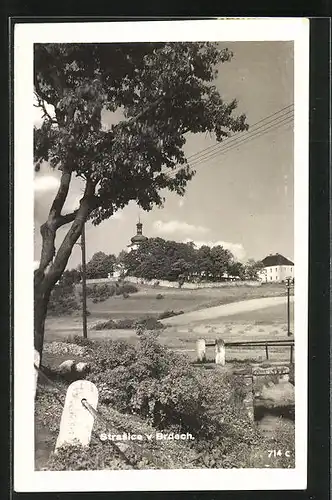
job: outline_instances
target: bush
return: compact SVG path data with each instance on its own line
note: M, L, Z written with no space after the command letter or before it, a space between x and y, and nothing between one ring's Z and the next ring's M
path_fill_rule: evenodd
M126 292L123 293L123 298L125 299L129 298L129 294Z
M80 305L76 300L74 284L63 283L60 281L54 288L50 296L47 311L48 315L53 316L59 316L71 314L80 309Z
M148 317L140 319L135 322L135 326L138 327L142 328L146 330L160 330L165 328L165 327L158 319L154 317L148 316Z
M159 321L160 320L168 318L175 316L180 315L184 313L184 311L176 311L170 310L172 311L165 311L158 316Z
M102 302L115 295L127 295L123 298L128 298L130 293L135 293L139 290L136 286L130 283L125 283L121 285L118 283L116 283L111 285L107 284L96 284L87 286L87 297L91 298L93 303ZM79 293L82 295L82 292Z
M157 428L164 428L169 425L175 426L180 430L194 432L196 437L213 438L217 435L224 436L227 429L227 436L239 435L242 441L249 423L242 402L244 394L241 390L241 386L230 377L222 376L214 371L210 373L196 369L190 363L189 359L168 349L159 343L155 332L142 334L139 338L137 348L123 341L108 341L93 350L91 364L93 370L89 377L100 389L100 401L115 407L121 411L138 414L146 418Z
M243 402L247 390L241 377L234 377L216 370L201 370L192 366L188 358L169 349L159 343L156 331L141 334L135 347L122 340L91 341L90 362L93 371L87 376L99 389L99 409L116 429L118 424L113 417L115 410L122 412L123 417L140 419L136 425L144 427L144 420L155 429L177 432L190 432L195 439L178 447L178 458L174 462L173 468L182 468L182 465L188 466L188 454L194 454L195 459L190 458L191 467L227 468L270 467L294 467L294 426L288 422L280 421L272 439L264 437L248 417ZM88 451L75 446L65 447L56 454L52 454L47 465L48 470L84 470L119 469L126 468L123 461L118 461L115 457L111 447L99 442L95 444L92 440ZM51 425L54 419L50 399L44 400L43 407L39 405L40 397L37 392L37 413L45 420L44 425ZM291 458L283 457L268 459L268 451L272 449L291 450ZM179 452L182 447L186 450L182 457ZM160 452L165 454L165 449L157 447ZM99 433L99 422L97 418L96 425ZM130 431L130 424L124 428ZM143 449L150 444L142 444ZM136 468L144 468L141 464Z
M115 321L111 319L105 322L101 322L91 328L94 330L122 329L135 329L139 328L145 330L160 330L164 328L164 325L158 321L158 319L151 317L145 317L147 318L135 319L124 319Z
M161 294L157 294L156 297L156 299L161 300L159 299L164 299L164 296Z

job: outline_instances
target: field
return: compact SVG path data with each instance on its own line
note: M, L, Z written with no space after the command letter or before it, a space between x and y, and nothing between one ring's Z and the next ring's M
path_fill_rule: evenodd
M91 300L88 300L88 309L93 317L105 317L113 319L120 319L134 316L140 317L148 314L153 315L157 315L166 310L182 311L186 312L244 300L265 297L271 297L285 295L285 285L281 284L266 284L256 287L227 287L216 289L203 289L193 290L144 287L140 287L138 292L131 295L129 299L124 300L122 296L112 297L103 302L94 304ZM155 298L160 294L164 297L161 299Z
M189 314L180 315L163 321L166 326L165 330L161 332L160 341L169 347L183 351L194 359L195 355L195 343L198 338L221 338L227 342L232 341L287 338L287 318L286 301L281 297L285 295L285 285L268 284L260 287L227 287L219 289L185 290L142 287L138 292L125 299L121 296L112 297L103 302L94 304L89 300L88 307L89 312L88 325L90 327L106 319L140 318L148 315L156 316L165 311L182 311ZM80 315L57 318L47 318L45 336L46 341L59 340L75 335L82 335L82 321ZM98 331L89 329L89 337L94 339L113 338L123 338L134 344L137 340L135 330L106 330ZM228 350L229 359L243 360L264 358L265 354L264 348L254 349L241 349ZM271 348L271 360L289 359L289 351L284 348ZM245 310L241 312L241 304L245 304L244 300L263 299L261 308L260 301L256 300L259 304L255 310ZM264 299L274 301L268 298L279 297L283 303L267 307L263 305ZM238 302L240 312L228 316L227 310L235 307ZM158 294L163 295L162 299L156 299ZM196 315L201 319L191 320ZM293 303L291 313L291 320L293 315ZM293 332L293 323L290 328Z

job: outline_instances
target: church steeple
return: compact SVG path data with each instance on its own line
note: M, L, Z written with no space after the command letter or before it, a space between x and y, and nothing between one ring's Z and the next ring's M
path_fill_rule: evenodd
M140 221L140 218L137 224L136 223L137 231L137 235L142 235L142 229L143 225Z
M131 238L131 244L127 246L131 249L137 249L140 244L148 239L147 237L143 235L143 230L142 232L143 226L142 222L141 224L140 216L136 225L137 230L136 235Z

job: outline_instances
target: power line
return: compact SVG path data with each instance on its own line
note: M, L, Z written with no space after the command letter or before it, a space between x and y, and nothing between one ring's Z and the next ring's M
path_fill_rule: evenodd
M227 144L226 147L220 149L207 157L200 159L195 163L191 164L193 166L197 165L206 161L214 158L221 154L238 147L246 143L251 141L252 139L260 137L264 135L269 131L273 130L277 128L281 125L291 123L293 122L293 116L288 116L281 120L272 124L269 126L249 136L244 138L239 141L235 141L231 144Z
M268 120L285 111L288 110L286 113L290 112L289 111L293 112L294 111L290 108L293 108L294 104L291 104L277 111L270 115L269 115L253 124L252 125L248 131L240 132L236 134L235 135L237 137L241 137L241 134L249 134L254 131L256 126L267 120ZM232 139L234 139L234 135L233 135L232 136L223 140L222 143L219 143L208 147L199 152L195 153L187 158L189 160L193 159L194 157L199 156L204 153L204 151L212 150L216 148L218 148L226 142Z
M211 153L206 155L206 154L199 158L190 165L192 166L196 166L207 161L227 152L231 150L249 142L255 138L260 137L264 135L268 132L287 124L292 123L293 119L293 113L288 112L283 115L278 117L271 121L255 129L250 131L246 136L239 136L228 138L232 140L225 141L219 146L218 150L209 152ZM168 174L172 178L177 172L184 167L181 165ZM206 148L198 154L202 154L205 150L210 148ZM188 157L189 160L192 157Z
M225 140L221 143L215 146L216 151L211 151L207 153L202 154L201 151L200 155L203 159L206 155L213 154L236 141L240 141L245 140L253 134L260 130L264 129L268 125L276 123L281 120L287 117L293 117L294 115L293 110L290 110L285 113L266 122L257 127L254 127L250 130L243 134L236 135L229 138ZM188 160L192 159L189 156ZM199 161L201 158L197 158ZM196 158L193 160L196 161Z

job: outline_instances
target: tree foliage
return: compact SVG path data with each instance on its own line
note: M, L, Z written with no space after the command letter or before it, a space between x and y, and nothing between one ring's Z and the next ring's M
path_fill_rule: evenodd
M141 244L139 248L123 256L123 265L126 269L127 275L131 275L147 279L157 279L183 282L187 280L197 279L201 280L222 281L229 274L231 270L237 271L232 253L221 246L211 247L207 246L203 246L198 249L191 243L183 243L165 240L161 238L151 238Z
M107 255L103 252L98 252L94 254L89 262L87 262L86 269L86 276L88 279L92 279L107 278L109 274L112 274L114 270L114 266L117 258L113 254Z

